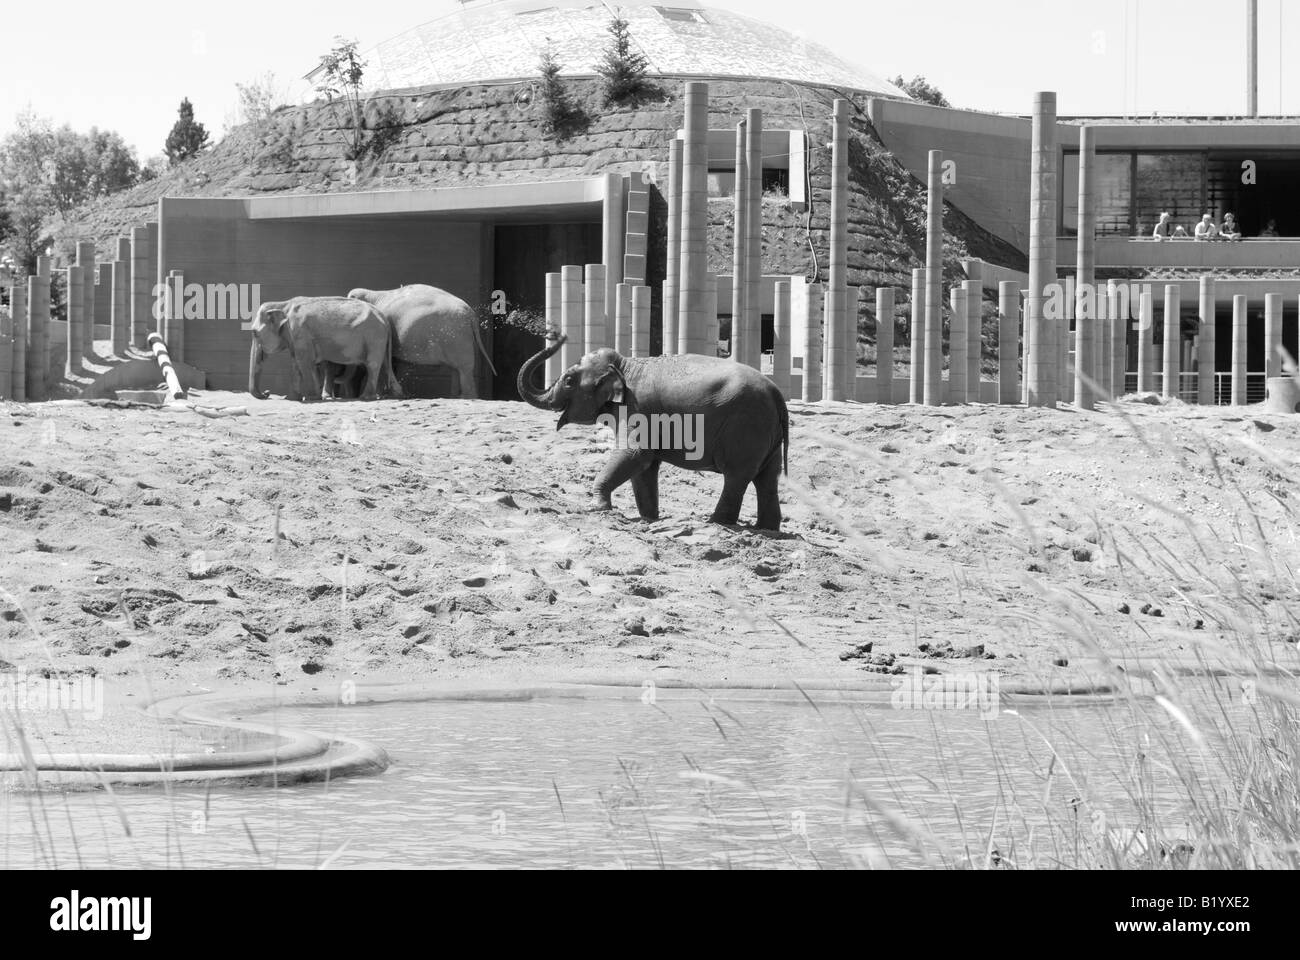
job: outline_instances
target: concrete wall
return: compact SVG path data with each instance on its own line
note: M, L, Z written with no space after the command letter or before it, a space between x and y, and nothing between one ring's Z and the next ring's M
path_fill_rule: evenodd
M262 302L301 296L344 296L352 287L390 288L411 283L428 283L446 289L475 306L486 301L490 287L492 229L487 225L408 216L391 218L329 217L297 220L247 219L245 200L163 198L160 202L161 233L159 261L163 271L182 270L186 284L259 284ZM246 390L250 336L240 318L186 320L184 362L206 372L210 389ZM269 357L264 368L264 385L280 394L288 388L287 357Z

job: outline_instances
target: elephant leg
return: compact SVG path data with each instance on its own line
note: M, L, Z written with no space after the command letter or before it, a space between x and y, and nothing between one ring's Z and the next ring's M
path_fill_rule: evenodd
M366 363L366 376L365 385L361 397L362 401L373 401L379 398L378 388L383 366L382 359Z
M479 399L478 387L475 374L475 368L472 360L468 367L461 367L457 368L459 380L459 391L461 399Z
M648 521L654 521L659 519L659 490L658 485L660 461L655 460L640 473L632 477L631 482L639 513L642 519Z
M303 402L316 402L321 395L321 387L317 380L317 365L313 349L296 349L295 354L295 361L294 365L298 378L296 389L299 399Z
M612 454L603 471L598 477L594 487L592 505L594 509L604 511L612 510L612 495L620 486L645 472L656 461L642 450L619 450Z
M725 525L734 525L738 522L745 492L751 482L748 478L731 474L727 474L724 479L724 488L709 522Z
M782 516L779 497L779 479L781 475L781 459L779 449L772 456L754 481L758 510L756 527L760 529L779 532L782 520Z
M341 368L327 361L318 364L318 371L322 379L321 399L326 400L333 400L337 398L336 384Z

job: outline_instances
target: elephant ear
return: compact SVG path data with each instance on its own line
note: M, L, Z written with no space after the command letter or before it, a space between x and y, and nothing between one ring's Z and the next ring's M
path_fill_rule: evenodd
M612 367L597 383L595 396L597 410L611 403L618 405L625 403L626 383L620 371L616 367Z

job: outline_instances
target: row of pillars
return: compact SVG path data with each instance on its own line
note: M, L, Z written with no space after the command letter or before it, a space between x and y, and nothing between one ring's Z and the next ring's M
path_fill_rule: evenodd
M116 240L113 260L97 262L95 244L88 240L77 243L75 262L65 269L65 324L51 325L52 258L38 257L36 272L10 290L10 312L0 320L0 399L37 403L48 399L61 366L63 377L74 378L85 374L86 363L95 361L94 328L97 322L108 326L112 354L125 357L129 346L148 350L147 338L158 326L167 337L166 321L155 325L153 277L156 273L158 223L149 223ZM178 292L167 301L175 307L168 312L179 314L183 299ZM179 359L182 344L172 345L172 354Z
M554 383L564 371L577 364L583 355L602 348L613 348L622 355L636 358L650 356L651 291L649 286L620 283L615 285L614 317L607 316L605 295L608 272L604 264L591 264L583 266L563 266L560 272L546 274L545 288L545 321L547 329L563 333L568 338L562 349L547 362L547 383Z

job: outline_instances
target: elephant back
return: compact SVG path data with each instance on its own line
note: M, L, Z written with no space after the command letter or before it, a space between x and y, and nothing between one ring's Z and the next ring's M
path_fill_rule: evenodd
M394 334L394 359L413 364L438 364L448 362L448 350L457 344L469 343L472 349L475 323L476 315L468 303L448 292L428 285L412 285L385 293L374 300L374 304L389 322Z

